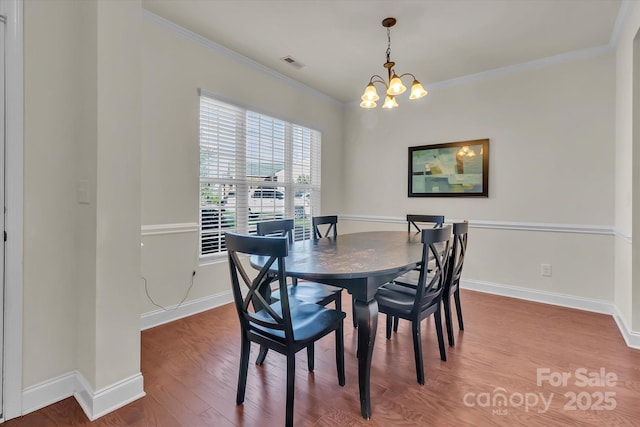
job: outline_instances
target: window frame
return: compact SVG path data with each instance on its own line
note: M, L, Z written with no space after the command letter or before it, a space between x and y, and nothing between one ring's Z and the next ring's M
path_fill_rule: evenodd
M250 197L256 194L264 194L265 190L276 197L258 199L273 202L273 217L300 219L301 226L296 228L295 239L312 238L311 217L320 213L321 176L321 152L322 134L319 130L300 124L238 104L199 88L199 161L198 254L201 263L212 262L227 256L223 234L227 231L234 231L251 234L255 232L255 222L271 218L260 217L265 213L249 214ZM215 139L202 136L209 129L203 122L203 98L205 103L213 104L220 108L228 108L232 115L236 113L237 127L235 131L235 151L233 168L236 176L221 177L219 170L214 172L217 176L212 176L203 171L203 147ZM284 152L283 169L279 171L276 180L259 180L249 175L248 147L252 143L249 128L256 117L260 120L273 121L275 128L284 124ZM223 226L225 221L220 218L224 215L229 218L230 213L222 214L222 194L234 194L233 226ZM203 204L203 186L208 184L209 188L216 187L218 204L210 205ZM217 218L214 222L214 226L205 231L207 223L203 218L203 211L217 209ZM299 150L303 151L308 143L308 165L304 165L307 159L296 162L295 157L300 158ZM215 242L213 250L208 250L203 246L209 237ZM281 216L279 204L280 199L284 202L284 211ZM302 210L296 203L302 193ZM270 142L271 146L277 145L279 141L274 142L275 138ZM294 168L300 174L294 179ZM284 200L280 197L278 192L284 193ZM225 148L230 149L227 140ZM275 163L270 165L275 171ZM260 139L260 146L265 142ZM247 199L246 205L241 200Z

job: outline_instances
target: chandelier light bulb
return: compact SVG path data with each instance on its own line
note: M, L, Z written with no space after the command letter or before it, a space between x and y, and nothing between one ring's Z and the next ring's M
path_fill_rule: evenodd
M373 83L372 82L367 85L367 86L361 98L364 101L369 101L373 102L378 100L379 98L375 87Z
M362 100L361 104L360 102L360 107L369 109L370 108L375 108L377 105L375 101L366 100Z
M398 105L396 101L394 96L387 95L385 99L385 101L382 107L383 108L387 109L391 109L397 107L398 107Z
M419 81L418 81L414 79L411 89L410 99L418 99L423 97L427 95L428 92L423 88Z
M406 88L399 77L394 73L390 81L388 90L387 91L387 95L395 96L404 93L406 90Z

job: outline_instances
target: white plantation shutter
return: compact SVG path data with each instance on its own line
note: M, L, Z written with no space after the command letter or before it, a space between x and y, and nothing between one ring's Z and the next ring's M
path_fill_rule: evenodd
M200 256L225 252L224 233L229 230L255 234L255 224L260 221L278 218L295 218L295 239L311 238L311 216L319 213L320 195L320 152L321 136L320 132L216 100L201 91L200 98Z

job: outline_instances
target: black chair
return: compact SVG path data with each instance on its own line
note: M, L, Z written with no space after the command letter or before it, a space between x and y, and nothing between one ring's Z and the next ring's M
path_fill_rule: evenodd
M417 378L418 383L424 384L424 373L420 327L421 321L433 315L435 322L441 360L446 361L446 353L442 328L441 309L441 303L446 283L446 268L450 250L451 225L439 228L422 230L422 238L423 248L421 268L416 290L393 283L387 284L380 288L376 294L376 298L380 312L386 314L386 338L391 339L392 318L401 318L411 321Z
M449 345L453 347L455 345L451 312L451 304L450 297L453 295L456 308L459 329L464 330L463 320L459 292L459 285L467 246L468 232L468 221L453 224L453 242L447 270L447 275L445 289L443 297L443 302Z
M408 232L411 232L413 226L418 232L427 227L422 226L421 228L420 224L433 224L432 228L442 227L446 218L442 215L431 215L411 214L407 214L406 217L408 228Z
M245 395L251 341L287 356L286 426L293 426L294 387L295 381L295 354L302 349L311 347L314 342L335 331L336 343L336 358L339 386L345 385L343 322L345 314L340 311L302 302L290 303L287 293L285 258L288 253L289 244L287 237L271 237L249 236L226 232L226 241L234 299L241 326L241 354L236 401L238 405L243 403ZM247 254L265 257L266 261L259 272L246 270L240 259L240 254ZM271 302L268 297L268 288L273 281L278 283L282 298L276 302ZM268 271L275 265L278 273Z
M406 216L408 232L410 232L414 229L419 232L428 225L434 228L442 227L446 218L442 215L433 215L411 214L407 214ZM393 280L395 283L412 288L415 288L419 275L419 267L414 270L406 273ZM399 320L395 317L393 326L393 330L397 332Z
M447 272L445 288L443 296L443 302L446 326L447 328L448 342L451 347L455 346L455 341L453 333L453 326L451 312L451 303L450 299L453 294L456 309L459 329L464 331L464 326L460 299L459 290L459 285L466 252L468 236L468 221L457 223L453 223L453 242L447 268ZM394 280L394 283L401 285L407 288L415 289L418 281L418 276L413 272L403 275L401 281ZM394 319L394 331L397 331L397 319Z
M303 281L298 281L295 277L292 280L292 286L287 287L287 291L290 300L299 301L317 304L324 306L334 302L336 310L341 311L342 309L341 304L342 288L332 286L313 282ZM293 243L293 235L295 223L293 219L283 219L266 221L257 223L257 234L260 236L283 236L287 237L289 244ZM256 360L256 364L262 365L266 357L268 349L263 346ZM309 356L308 362L310 370L313 370L313 355L314 349L312 344L308 350ZM272 293L271 298L276 300L280 298L280 289L275 289Z
M338 217L335 215L330 215L326 216L316 216L312 218L312 226L314 235L314 239L319 239L325 237L337 237L337 227ZM323 233L320 226L326 226Z

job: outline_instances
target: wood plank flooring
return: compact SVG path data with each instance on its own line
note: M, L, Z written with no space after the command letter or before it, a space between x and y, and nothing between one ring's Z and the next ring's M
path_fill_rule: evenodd
M339 426L516 426L635 426L640 425L640 351L628 348L610 316L462 290L461 294L466 331L456 333L456 348L447 347L447 362L440 362L433 319L423 322L422 330L426 383L423 387L416 382L410 325L402 321L398 333L386 341L384 333L384 315L380 315L372 365L372 419L368 421L360 417L355 349L357 331L351 327L350 312L345 322L345 340L346 386L338 387L332 335L317 343L315 373L306 372L306 352L300 352L296 361L295 425L324 427ZM141 364L147 396L93 422L89 422L76 401L71 398L5 423L3 427L96 426L228 427L235 426L284 426L285 358L271 351L263 367L250 364L245 404L235 406L239 348L239 327L234 307L230 304L142 332ZM343 307L350 307L349 295L345 293ZM258 350L254 345L251 357L253 362Z

